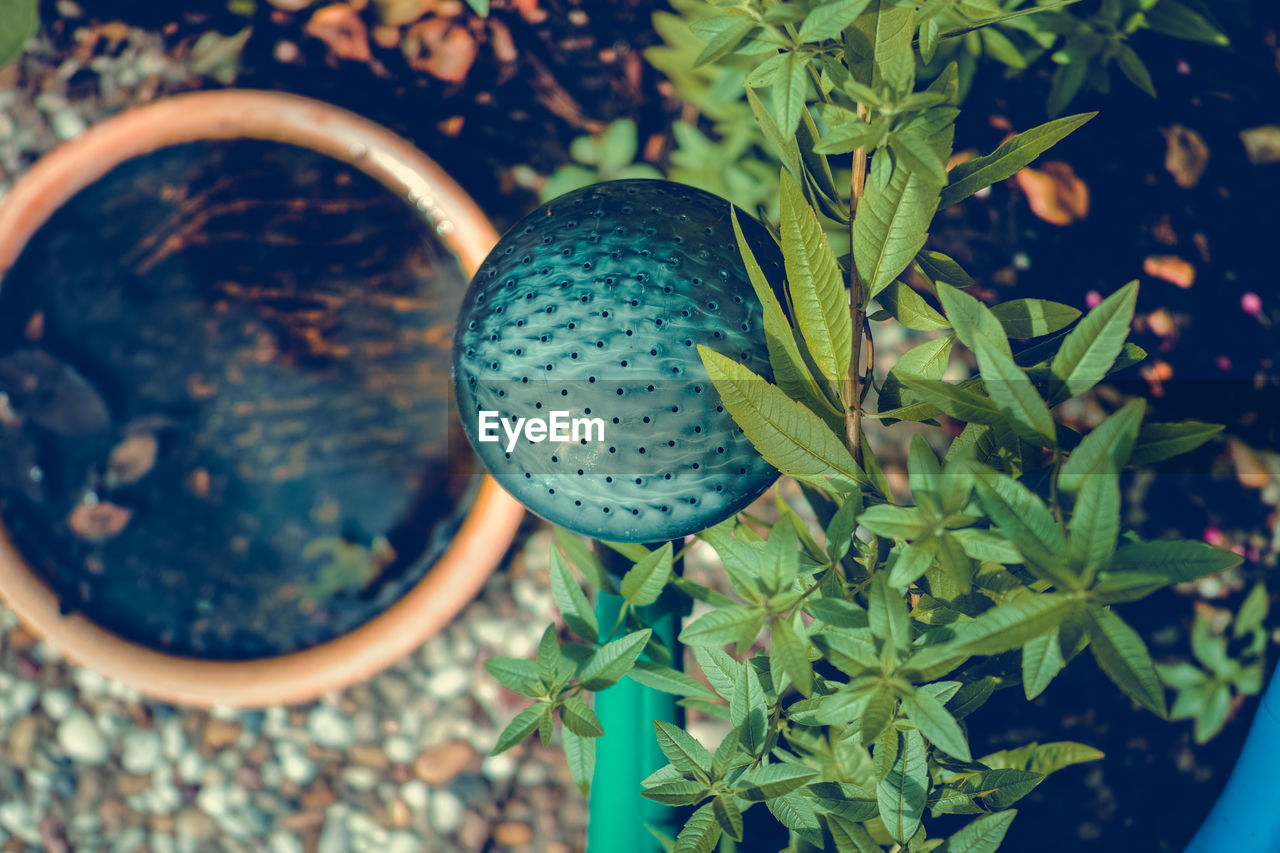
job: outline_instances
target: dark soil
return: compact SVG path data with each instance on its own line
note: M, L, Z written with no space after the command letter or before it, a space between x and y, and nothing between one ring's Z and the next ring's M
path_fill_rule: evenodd
M30 561L60 593L62 603L128 638L171 652L217 658L246 658L296 650L342 635L380 612L418 580L449 539L469 460L450 470L449 343L466 277L419 213L360 171L317 154L277 143L238 141L177 146L128 162L73 198L34 237L0 289L0 388L9 400L0 459L0 516Z

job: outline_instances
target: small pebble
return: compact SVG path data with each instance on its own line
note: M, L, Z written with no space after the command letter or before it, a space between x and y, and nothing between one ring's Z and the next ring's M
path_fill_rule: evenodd
M335 709L322 705L314 708L308 716L308 730L316 744L327 749L344 749L351 744L353 736L353 728L350 720Z
M44 708L45 714L51 720L55 722L68 715L73 705L71 690L45 690L45 694L40 697L40 707Z
M161 738L155 731L148 729L133 729L125 734L121 764L129 773L141 774L151 773L161 756L162 750Z
M66 754L75 761L84 764L99 764L108 757L109 751L107 742L88 715L81 711L77 710L68 714L60 723L57 730L57 741Z
M429 811L431 824L438 832L447 834L455 832L461 822L465 810L462 802L453 792L446 788L434 790L430 798Z

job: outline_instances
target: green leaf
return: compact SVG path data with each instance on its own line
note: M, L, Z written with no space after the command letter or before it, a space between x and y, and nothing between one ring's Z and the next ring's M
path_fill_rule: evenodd
M743 774L734 785L735 792L744 799L757 802L780 797L799 788L818 775L817 771L801 765L788 763L775 763L760 766L752 769Z
M550 581L554 600L567 625L576 634L594 645L598 639L598 627L594 611L564 558L556 548L552 547Z
M896 373L901 384L924 402L950 416L969 424L998 424L1004 422L1005 416L989 397L963 387L940 380L934 380L905 373Z
M1233 636L1239 638L1251 632L1262 630L1269 610L1269 598L1265 585L1261 582L1256 584L1241 604L1233 623Z
M564 726L574 733L582 737L593 738L602 736L604 731L596 714L580 697L571 696L565 699L561 709L561 719Z
M1232 552L1197 541L1160 541L1127 544L1117 551L1109 567L1110 572L1149 572L1164 576L1169 584L1184 582L1235 567L1243 561L1242 557Z
M550 687L559 683L558 672L561 656L561 649L557 634L556 625L548 625L541 636L536 655L536 665L539 678L542 683Z
M756 27L756 23L751 18L725 15L717 17L705 18L693 23L691 27L692 32L704 41L705 45L692 64L694 68L710 63L732 52Z
M1029 700L1036 698L1049 684L1065 665L1060 646L1057 629L1033 639L1022 647L1022 678L1025 696Z
M1057 116L1066 108L1079 92L1087 77L1090 67L1091 56L1070 56L1065 63L1058 66L1052 78L1050 91L1046 106L1047 113L1051 116Z
M809 43L839 38L845 29L850 26L869 4L869 0L832 0L813 7L804 18L797 37L800 42Z
M772 633L771 652L772 659L777 661L783 673L790 678L800 692L807 698L811 696L813 691L813 672L808 653L808 642L793 626L789 619L779 619L774 622Z
M823 840L821 827L810 798L802 796L799 792L792 792L765 802L770 813L784 826L791 830L796 837L816 846L822 844Z
M741 665L721 649L710 646L695 645L693 651L700 667L712 687L721 698L730 701L742 671Z
M877 298L881 305L903 326L921 331L948 330L951 324L910 287L898 281L894 281L879 293Z
M758 755L764 747L768 729L769 715L764 692L754 666L740 663L740 669L744 674L736 679L734 690L730 702L730 721L738 731L741 745L753 756Z
M858 517L858 523L874 533L885 537L903 539L912 539L923 536L932 529L932 525L927 517L917 508L895 506L887 504L882 504L869 507Z
M893 153L907 169L924 175L940 185L945 184L947 178L946 163L932 147L929 140L908 128L892 132L889 137L889 146Z
M1019 339L1027 339L1051 334L1069 325L1081 316L1081 311L1071 306L1040 299L1017 299L992 306L991 310L999 321L1010 338Z
M923 690L914 690L902 696L902 707L906 715L917 727L922 735L935 746L958 760L967 762L971 760L971 754L967 740L956 719L949 713L941 702Z
M1230 43L1229 39L1200 14L1178 0L1161 0L1154 8L1147 10L1144 14L1147 25L1158 32L1178 38L1226 47Z
M705 799L709 792L705 784L695 780L678 779L653 785L642 792L642 796L652 801L672 806L686 806L693 805Z
M1047 776L1063 768L1077 764L1100 760L1106 756L1100 751L1087 745L1066 741L1037 745L1033 751L1025 769Z
M860 738L864 745L870 744L883 732L888 731L892 736L893 730L888 728L896 713L899 702L892 689L883 684L879 684L865 697L865 703L859 720Z
M638 660L627 676L638 683L650 688L674 695L700 697L712 700L716 699L716 694L700 682L683 672L650 661Z
M540 722L544 715L550 713L550 705L542 702L522 710L503 730L491 754L496 755L508 750L522 741L539 727Z
M1129 458L1129 465L1145 465L1164 460L1192 450L1219 434L1224 426L1193 421L1185 421L1180 423L1147 423L1142 426Z
M950 837L938 853L996 853L1005 836L1010 825L1017 814L1017 810L1009 809L977 818Z
M879 396L880 413L876 417L889 417L895 410L900 411L902 419L926 419L937 414L938 410L926 403L909 404L904 412L901 402L902 375L911 375L923 380L940 381L945 373L954 341L954 335L947 335L917 345L900 356L886 379Z
M866 477L842 442L819 417L743 366L699 344L698 351L712 381L726 408L759 453L779 471L824 489L851 490L855 484L866 484Z
M677 837L671 853L711 853L722 831L715 818L712 803L706 803L698 808L686 822Z
M827 820L829 829L836 847L836 853L883 853L883 848L875 842L869 833L860 823L845 819L836 815L828 815Z
M975 350L978 337L984 337L1004 355L1013 357L1003 326L991 309L974 297L946 283L938 282L937 288L940 301L957 336L969 349Z
M896 590L904 591L930 568L934 560L938 539L927 539L901 546L896 560L891 567L888 577L888 585Z
M1009 769L996 769L976 773L962 778L957 783L958 789L972 796L983 799L991 809L1004 809L1029 793L1045 778L1042 774L1027 770Z
M1068 397L1082 393L1104 378L1121 351L1128 335L1136 303L1138 284L1134 280L1110 296L1088 313L1065 338L1051 365L1051 372L1063 386Z
M796 183L784 171L780 180L782 245L790 293L797 322L814 362L830 383L843 378L849 369L852 341L849 299L841 272L823 229Z
M1120 43L1117 47L1116 61L1119 67L1126 77L1140 89L1152 97L1156 98L1157 94L1149 71L1136 52L1126 44Z
M741 811L733 795L721 794L715 798L712 803L714 816L722 831L727 835L737 841L741 841L743 837L743 821Z
M576 535L558 526L553 529L556 538L569 561L581 571L596 588L610 592L616 592L616 587L611 577L587 545Z
M813 149L816 154L831 155L848 154L860 148L870 148L880 137L879 125L874 125L858 120L833 126L828 132L823 135Z
M0 68L3 68L16 60L21 54L28 40L35 35L39 27L38 0L3 0L0 4L0 20L4 20L4 26L0 30Z
M651 552L629 569L621 582L621 593L625 600L632 605L641 606L651 604L656 600L671 577L673 565L673 550L671 542L667 542L658 550Z
M811 59L808 55L793 51L787 51L771 86L771 95L773 113L777 121L779 134L794 140L804 109L809 86L808 66Z
M532 660L504 657L494 657L484 661L485 668L498 682L512 691L531 698L536 698L543 689L536 665Z
M747 99L757 123L768 147L793 177L802 174L801 160L797 141L794 135L783 135L776 122L753 89L748 86L746 90Z
M711 776L711 753L700 743L681 728L665 721L655 719L654 726L659 745L667 759L679 772L687 777L694 776L705 782L709 781Z
M596 691L609 687L625 676L635 663L652 634L651 629L643 629L611 642L596 650L583 666L579 675L580 682L588 690Z
M1058 484L1064 491L1073 492L1078 491L1090 475L1106 471L1118 471L1129 461L1145 410L1145 400L1137 399L1128 403L1087 434L1071 453L1059 473Z
M857 270L867 287L866 298L873 298L899 276L922 248L928 234L928 229L938 205L939 184L926 175L904 169L888 169L876 164L889 153L881 149L876 152L852 229L853 254Z
M868 595L868 614L870 627L874 636L892 645L895 649L902 650L909 648L911 640L908 610L903 596L888 585L886 576L881 572L874 576Z
M1067 563L1081 575L1086 585L1090 583L1098 571L1110 564L1119 534L1121 509L1119 483L1117 471L1104 469L1088 474L1076 500L1068 526L1069 536L1067 551Z
M907 93L913 88L915 77L915 63L912 45L915 30L913 6L895 6L881 0L876 25L873 59L874 74L871 83L873 89L879 89L884 86L897 93Z
M966 555L980 561L988 561L1008 565L1023 563L1024 558L1014 545L1003 538L987 531L973 528L952 531L947 535L959 542Z
M752 643L759 634L766 620L765 611L741 605L734 605L715 609L703 615L684 627L679 636L680 642L693 646L721 646L731 642L740 645Z
M990 154L958 165L950 171L950 179L941 196L940 206L950 206L999 181L1007 179L1032 162L1042 153L1095 116L1096 111L1057 119L1017 135L1000 146Z
M1163 718L1166 714L1163 690L1148 651L1141 637L1117 615L1097 605L1089 605L1088 612L1090 631L1090 648L1099 666L1110 679L1139 704Z
M489 0L467 0L468 4L476 14L483 18L488 17L490 3Z
M973 340L974 348L985 389L997 406L1010 417L1013 427L1019 435L1032 444L1056 445L1056 426L1048 408L1025 373L985 335L978 335Z
M583 737L566 727L562 730L563 744L567 764L574 782L584 797L589 796L595 762L595 738Z
M971 622L959 627L953 644L971 654L995 654L1024 646L1038 637L1054 631L1062 621L1078 604L1077 600L1067 595L1043 593L1006 602L986 611ZM908 664L915 665L914 657Z
M958 288L966 288L972 286L975 282L954 259L943 253L926 249L917 254L914 261L924 276L934 285L944 282Z
M900 733L901 740L896 759L889 773L878 785L877 793L880 815L890 836L900 843L905 843L914 836L919 826L927 800L929 779L925 745L919 731L910 730Z
M1027 68L1027 61L1017 47L999 30L993 27L984 27L978 32L987 54L998 61L1016 70L1021 70Z
M736 208L731 207L730 212L738 247L754 291L763 306L766 343L776 383L790 398L804 402L814 411L830 420L832 409L807 368L791 327L771 286L746 241L737 218Z
M1003 536L1015 544L1034 573L1060 586L1070 588L1078 585L1075 576L1068 571L1063 561L1066 545L1062 530L1045 504L1033 493L1019 482L1003 474L988 470L975 474L975 485L980 502Z

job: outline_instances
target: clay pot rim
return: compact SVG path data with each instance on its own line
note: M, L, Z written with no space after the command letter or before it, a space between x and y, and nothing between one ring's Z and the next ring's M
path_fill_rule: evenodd
M77 615L61 616L56 597L31 571L0 524L0 596L32 630L70 660L126 684L153 699L195 706L257 707L304 702L367 679L408 654L447 624L477 593L504 556L525 512L490 476L484 476L463 524L444 554L421 581L392 606L361 627L324 644L297 653L246 661L214 661L171 655L128 641ZM213 139L253 138L291 143L345 160L418 206L471 276L498 239L495 230L477 206L441 168L409 142L381 126L335 106L291 94L250 90L221 90L178 95L135 108L100 123L41 158L0 201L0 280L34 233L71 197L124 161L170 145Z

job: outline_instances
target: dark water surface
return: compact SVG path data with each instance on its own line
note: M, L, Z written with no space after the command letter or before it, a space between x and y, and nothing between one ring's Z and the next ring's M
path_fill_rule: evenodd
M174 146L121 165L71 200L36 235L0 286L0 517L29 561L57 592L65 607L148 647L209 658L243 659L305 648L349 631L385 609L421 577L457 527L455 503L470 481L467 461L449 461L449 343L467 277L414 207L350 165L283 143L241 140Z

